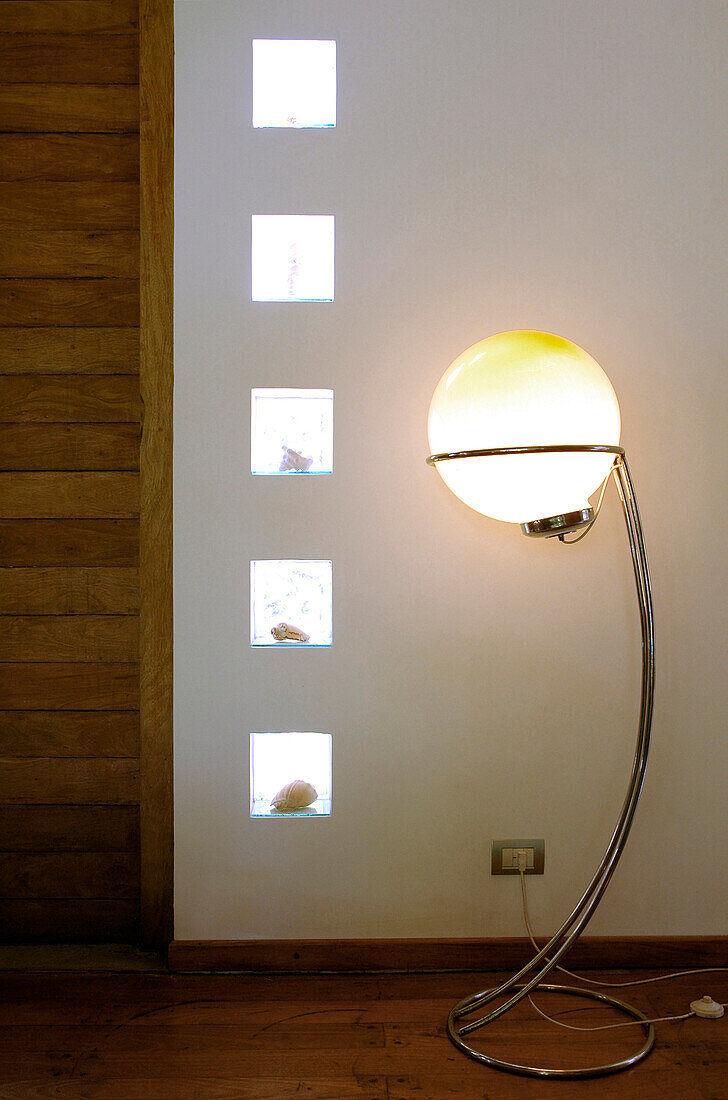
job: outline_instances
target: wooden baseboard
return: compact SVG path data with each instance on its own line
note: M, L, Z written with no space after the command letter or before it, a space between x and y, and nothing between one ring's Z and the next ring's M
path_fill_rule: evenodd
M171 970L181 972L368 972L402 970L407 971L466 971L512 969L522 966L533 952L526 938L485 939L251 940L175 940L169 945L168 964ZM587 937L580 939L567 957L566 965L573 968L601 969L728 966L728 936L627 937Z

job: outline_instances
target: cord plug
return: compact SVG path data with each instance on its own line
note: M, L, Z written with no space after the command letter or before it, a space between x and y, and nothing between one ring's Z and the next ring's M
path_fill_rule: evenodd
M525 873L528 868L528 852L524 849L518 849L516 853L516 862L519 872Z

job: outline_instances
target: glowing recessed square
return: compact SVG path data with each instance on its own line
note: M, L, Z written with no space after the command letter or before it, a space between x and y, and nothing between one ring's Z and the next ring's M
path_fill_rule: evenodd
M332 738L330 734L314 732L268 732L250 734L250 813L252 817L270 817L274 818L328 816L332 813ZM316 794L315 800L306 807L279 810L272 805L272 801L286 785L299 780L312 786Z
M323 647L332 645L332 562L325 560L268 560L251 560L251 645L282 648Z
M331 128L336 125L336 42L327 40L287 40L253 39L253 127Z
M262 302L334 301L334 215L252 215L252 300Z
M314 389L252 389L251 394L251 470L253 474L276 475L333 473L333 391Z

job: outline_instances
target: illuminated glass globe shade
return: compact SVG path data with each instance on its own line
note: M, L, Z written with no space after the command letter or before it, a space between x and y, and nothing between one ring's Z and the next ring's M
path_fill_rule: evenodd
M620 436L620 410L614 389L600 365L581 347L557 335L519 329L494 335L474 344L455 359L436 386L427 419L430 453L434 454L476 449L565 444L618 445ZM588 453L485 457L443 461L436 466L445 483L464 503L488 517L523 524L587 508L589 496L600 486L613 461L614 455Z

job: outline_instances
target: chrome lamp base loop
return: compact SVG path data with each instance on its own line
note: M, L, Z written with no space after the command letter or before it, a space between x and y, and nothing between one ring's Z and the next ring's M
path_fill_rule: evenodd
M528 1076L563 1079L600 1076L628 1068L646 1056L654 1046L654 1030L640 1011L607 995L580 988L553 986L542 983L576 941L595 911L608 885L626 843L643 785L648 755L654 698L654 630L651 585L640 516L624 449L609 445L556 445L549 446L472 450L429 456L429 464L459 458L519 454L566 452L600 452L614 454L614 476L626 524L635 580L641 628L641 699L637 740L627 792L616 824L600 864L578 903L553 937L522 969L496 988L486 990L460 1001L450 1013L447 1030L453 1043L469 1057L498 1069ZM538 990L559 991L599 1001L626 1013L642 1025L646 1032L644 1045L631 1057L602 1065L576 1069L551 1069L528 1066L491 1057L471 1046L464 1038L501 1016L530 993ZM540 522L542 526L551 526L551 530L528 531L542 536L565 534L561 521L568 523L571 517L563 516ZM503 995L508 995L504 1002L477 1018L463 1023L463 1017L470 1016ZM591 521L586 516L580 526Z
M465 1001L454 1007L448 1018L448 1034L453 1043L468 1056L488 1066L518 1075L550 1079L584 1079L606 1075L630 1068L646 1057L651 1051L655 1042L654 1027L640 1010L618 999L602 993L582 988L552 984L539 984L536 991L573 995L598 1001L622 1012L642 1025L644 1032L644 1041L639 1049L634 1053L614 1062L584 1067L568 1068L539 1067L500 1059L475 1048L463 1038L462 1029L458 1030L459 1008ZM516 984L515 989L520 991L528 987ZM491 991L495 997L500 989Z

